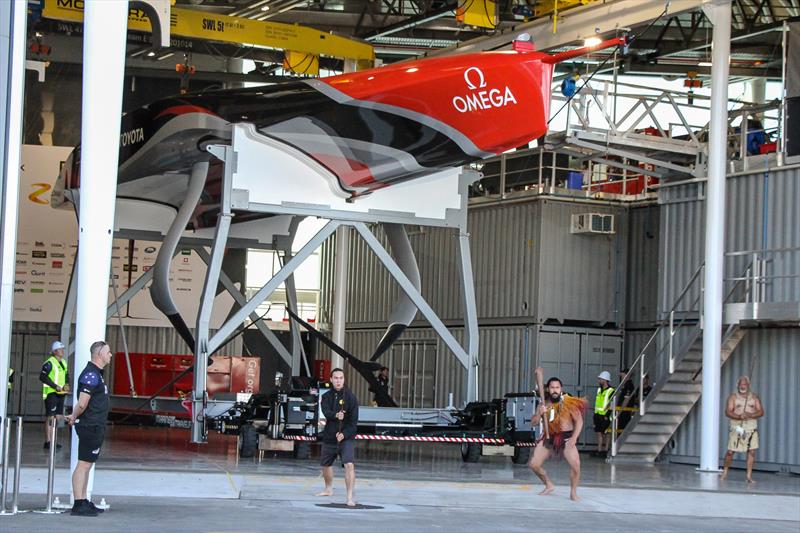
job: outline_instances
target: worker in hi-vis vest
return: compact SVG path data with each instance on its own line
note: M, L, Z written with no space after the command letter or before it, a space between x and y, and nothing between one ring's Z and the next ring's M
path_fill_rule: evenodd
M7 414L11 412L11 399L13 388L14 372L13 368L9 367L8 371L7 394Z
M65 398L69 391L69 379L67 362L64 357L64 345L59 341L53 341L51 348L51 355L43 364L39 379L43 384L43 396L46 414L44 449L50 449L50 428L52 423L57 423L63 420L64 404ZM57 448L61 448L61 444L56 444Z
M610 386L611 376L608 371L603 371L598 376L598 387L595 399L594 415L593 419L594 427L597 437L598 449L597 447L598 454L602 454L608 451L608 442L606 438L606 432L610 425L611 401L615 389Z

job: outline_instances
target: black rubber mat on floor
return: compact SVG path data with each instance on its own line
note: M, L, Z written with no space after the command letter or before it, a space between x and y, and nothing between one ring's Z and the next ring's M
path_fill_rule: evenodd
M351 508L344 503L328 503L326 504L316 504L316 506L327 508L341 509L356 510L372 510L383 509L383 507L371 505L357 504Z

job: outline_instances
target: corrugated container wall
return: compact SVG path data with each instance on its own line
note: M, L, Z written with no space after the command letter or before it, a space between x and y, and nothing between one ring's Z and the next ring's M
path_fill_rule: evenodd
M752 390L760 396L765 410L765 416L759 420L759 433L760 447L757 453L757 459L760 468L767 462L777 469L788 464L790 470L800 474L800 419L797 415L796 406L800 404L800 390L797 380L800 375L800 328L774 328L770 329L755 329L748 331L738 347L722 370L721 383L723 403L727 395L735 391L738 377L749 373L752 364ZM699 462L700 440L700 402L698 402L680 427L664 452L676 460ZM726 419L720 422L720 457L724 454L727 443L728 425Z
M623 367L630 367L636 360L655 331L655 329L632 330L628 329L624 334ZM645 358L651 358L654 356L656 347L655 339L647 348Z
M626 245L627 239L627 214L625 208L575 203L568 203L543 200L542 204L541 223L541 234L538 249L539 256L537 321L543 322L549 319L589 321L602 325L607 323L620 324L624 322ZM583 213L615 214L615 233L610 235L588 234L570 234L571 216Z
M800 210L796 207L800 202L800 169L792 168L730 177L727 181L725 244L726 253L749 250L785 248L800 248ZM665 313L703 260L705 183L692 183L663 189L659 193L661 208L661 234L659 310ZM796 275L800 270L800 250L768 253L767 275ZM766 301L800 301L800 278L777 278L767 286ZM746 256L725 259L725 278L740 277L751 258ZM700 285L696 284L686 301L692 301L699 295Z
M658 318L658 289L659 245L660 219L658 206L648 206L644 207L631 208L629 212L629 226L627 264L626 307L626 327L650 327Z
M726 222L725 253L765 249L767 284L765 302L800 302L800 208L800 169L795 167L728 177L726 184ZM758 465L771 464L778 468L787 465L796 470L800 464L800 453L797 443L800 438L800 425L793 409L800 401L800 393L797 384L800 373L800 328L794 327L750 329L722 371L722 398L734 390L739 375L749 373L750 365L755 361L753 387L765 403L766 415L760 423L761 448L757 456ZM664 314L672 307L674 300L703 260L705 183L692 183L659 190L661 209L661 239L659 283L659 311ZM698 461L700 441L700 406L699 402L678 430L665 452L676 460ZM726 256L724 277L741 277L752 256ZM727 443L727 422L720 420L720 455ZM686 301L693 301L700 293L700 284L696 283ZM732 283L726 282L726 294Z
M526 362L526 327L481 327L479 353L481 354L478 378L480 399L497 398L508 392L528 389L521 381L521 372ZM464 368L431 328L414 328L406 331L403 336L380 361L394 370L393 366L400 364L392 357L399 357L405 345L417 345L421 342L435 345L435 373L432 380L433 394L432 407L443 407L448 404L449 394L453 393L453 404L459 407L464 401L466 372ZM346 346L356 356L371 353L383 333L378 330L348 330L346 334ZM365 380L347 364L345 368L347 382L362 404L369 404L372 398ZM451 329L455 337L460 343L463 338L463 329ZM398 400L397 393L394 389L391 394ZM324 358L330 357L326 349Z
M601 324L623 322L627 217L625 208L591 204L531 200L523 203L473 207L469 213L469 232L479 321L498 320L508 323L528 323L552 319L581 321ZM457 254L457 233L451 229L407 227L420 269L423 296L443 320L463 320ZM348 328L376 327L385 324L400 290L363 241L354 236L351 240L350 273L348 285ZM570 233L571 215L588 212L615 214L616 235L574 235ZM320 312L323 319L330 316L332 278L333 244L327 244L323 253L322 295L326 311ZM375 233L384 242L383 232L378 228Z

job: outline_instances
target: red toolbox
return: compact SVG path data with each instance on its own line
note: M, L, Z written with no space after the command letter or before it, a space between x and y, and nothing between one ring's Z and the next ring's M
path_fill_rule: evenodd
M189 355L130 353L130 361L135 391L138 396L149 396L158 392L159 396L181 397L190 395L194 385L193 373L189 373L159 392L162 387L169 383L188 368L194 366L194 355ZM247 392L258 393L260 385L260 357L226 356L212 356L213 363L207 369L207 389L210 397L219 392ZM130 395L130 382L124 353L119 352L115 355L114 370L113 394L122 395Z

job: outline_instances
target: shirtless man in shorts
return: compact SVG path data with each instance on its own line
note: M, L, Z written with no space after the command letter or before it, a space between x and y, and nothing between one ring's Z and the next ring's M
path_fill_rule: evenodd
M545 388L546 392L545 404L540 404L532 418L532 425L538 425L543 417L549 429L549 438L544 437L537 444L529 462L529 467L546 486L539 495L547 495L553 492L555 487L542 466L545 461L553 454L564 457L570 467L570 499L578 502L577 489L580 477L580 460L576 442L583 428L583 413L586 408L586 399L569 396L562 393L562 384L559 378L553 377L547 381Z
M748 483L753 483L752 474L756 451L759 447L759 437L756 420L764 415L764 410L758 395L752 392L750 385L750 380L748 376L741 376L737 383L737 391L729 396L726 405L726 416L730 419L729 426L729 436L727 450L724 460L724 465L721 480L726 479L733 457L734 453L746 453L746 478Z

